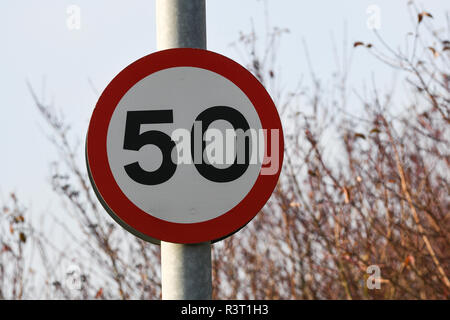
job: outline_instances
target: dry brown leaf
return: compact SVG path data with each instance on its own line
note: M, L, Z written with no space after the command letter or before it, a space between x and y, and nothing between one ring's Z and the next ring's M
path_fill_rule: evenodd
M356 41L358 42L354 42L353 47L357 47L363 45L364 45L364 43L360 41Z
M24 222L24 217L21 215L14 217L14 219L13 219L15 223L19 223Z
M317 176L316 172L312 170L308 170L308 174L315 177L316 176Z
M27 239L25 234L22 232L20 232L19 237L20 241L24 243L25 243Z
M438 51L434 48L432 47L428 47L428 48L433 54L436 59L439 55Z
M406 267L410 264L414 265L414 257L412 255L408 255L405 259L403 265L405 267Z
M95 299L101 298L103 294L103 288L100 288L97 292L95 296Z
M355 138L367 139L365 138L367 137L363 134L359 133L355 133Z
M424 11L418 14L418 23L421 23L425 15L426 16L430 18L433 18L433 16L429 13L425 11Z
M290 204L290 208L291 207L297 208L301 206L301 204L297 202L291 202Z
M349 190L345 187L342 188L344 195L344 200L346 204L349 204L350 202L350 197Z

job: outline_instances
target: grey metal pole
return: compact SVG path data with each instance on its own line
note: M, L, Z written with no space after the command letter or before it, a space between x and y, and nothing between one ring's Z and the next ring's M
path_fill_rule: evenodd
M178 244L166 242L161 242L161 266L162 288L162 299L168 300L177 299L199 299L204 300L211 299L212 288L211 271L211 243L187 244ZM181 47L201 48L206 50L206 25L205 0L156 0L157 46L158 50Z
M171 48L186 47L206 49L206 23L205 0L156 0L156 12L157 34L157 46L159 50Z
M203 300L207 300L211 299L212 286L211 279L211 247L210 243L189 244L178 244L166 242L161 242L162 299L167 300L190 300L194 299Z

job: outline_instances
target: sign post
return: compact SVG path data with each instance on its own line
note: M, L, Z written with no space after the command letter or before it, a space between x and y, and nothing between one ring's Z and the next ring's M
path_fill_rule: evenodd
M86 165L93 189L104 208L118 224L141 239L161 245L162 299L211 299L211 243L222 239L238 231L254 218L268 200L276 185L282 168L284 144L281 122L276 108L270 96L260 82L245 68L225 56L206 50L205 0L157 0L157 27L158 51L137 60L118 73L102 93L92 114L86 140Z
M212 292L211 265L211 242L192 244L181 244L162 241L161 246L162 299L193 299L206 300L211 299ZM205 0L156 0L157 45L158 50L181 47L206 49L206 23Z

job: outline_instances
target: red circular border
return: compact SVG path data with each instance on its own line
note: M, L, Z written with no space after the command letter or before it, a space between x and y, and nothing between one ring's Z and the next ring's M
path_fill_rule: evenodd
M156 52L139 59L122 70L109 84L100 96L91 118L87 135L86 146L86 159L91 178L102 203L108 207L125 225L147 237L164 241L179 243L196 243L216 240L231 234L248 223L261 209L265 205L277 183L283 162L284 144L283 133L280 119L276 108L270 96L258 80L246 69L234 61L219 54L207 50L188 48L175 48ZM279 168L275 175L259 175L253 187L241 202L227 212L213 219L197 223L174 223L154 217L139 208L129 200L121 190L113 177L109 164L106 146L108 126L113 113L120 100L128 90L140 80L155 72L169 68L185 66L198 67L217 73L231 81L245 93L257 111L263 129L280 129Z

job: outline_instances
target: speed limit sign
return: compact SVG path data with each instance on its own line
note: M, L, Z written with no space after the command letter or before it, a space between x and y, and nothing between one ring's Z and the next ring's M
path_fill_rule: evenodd
M140 238L154 242L165 241L179 243L194 243L219 240L235 232L247 224L261 209L269 198L277 182L282 167L284 144L281 122L275 106L269 95L259 81L241 65L221 55L206 50L187 48L176 48L157 52L139 59L120 72L109 84L101 95L91 117L86 142L86 159L88 171L93 187L101 203L116 222Z

